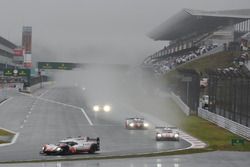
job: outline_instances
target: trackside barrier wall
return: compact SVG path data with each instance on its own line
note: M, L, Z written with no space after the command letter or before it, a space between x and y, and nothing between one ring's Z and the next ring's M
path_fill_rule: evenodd
M188 117L190 114L190 108L182 101L180 97L176 95L172 92L171 93L171 98L181 109Z
M41 83L39 83L34 85L33 85L29 87L26 87L24 91L23 89L23 92L30 93L31 93L41 88ZM48 82L44 82L42 83L42 87L46 86L52 83L49 81Z
M221 116L204 109L200 108L198 110L198 116L209 121L214 123L219 126L228 130L231 132L236 134L250 141L250 128L233 121Z
M1 88L0 89L0 102L4 101L6 99L6 95L5 91Z

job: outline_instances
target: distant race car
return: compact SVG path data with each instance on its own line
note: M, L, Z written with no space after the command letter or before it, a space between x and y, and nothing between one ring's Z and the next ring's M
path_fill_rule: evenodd
M100 111L109 112L111 111L111 106L107 104L103 105L94 105L93 107L93 111L98 112Z
M44 144L42 147L42 151L41 149L40 154L53 155L64 155L71 154L88 153L92 154L96 152L96 151L100 151L100 140L97 136L97 138L81 137L74 137L76 138L69 137L69 138L62 140L57 144Z
M125 122L125 125L126 129L148 129L149 127L149 123L145 122L146 121L142 118L127 118Z
M170 127L156 127L156 141L171 140L175 141L179 141L180 137L179 133L176 128Z

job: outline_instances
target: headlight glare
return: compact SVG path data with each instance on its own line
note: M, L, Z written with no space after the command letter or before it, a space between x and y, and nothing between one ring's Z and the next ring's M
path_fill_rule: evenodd
M158 132L157 137L161 138L159 137L161 137L163 136L159 133Z
M134 127L135 124L134 123L130 123L129 125L130 127Z
M150 125L148 123L144 123L144 127L148 127Z
M62 150L59 146L57 149L56 147L56 151L58 151L58 152Z
M100 107L98 105L94 105L96 106L93 106L93 110L96 112L100 111Z
M111 106L107 105L104 105L103 109L106 113L107 112L111 111Z
M177 138L179 137L179 134L175 134L174 137Z

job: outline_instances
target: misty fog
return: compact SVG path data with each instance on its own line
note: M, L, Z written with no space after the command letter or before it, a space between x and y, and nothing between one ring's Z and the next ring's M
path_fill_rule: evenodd
M37 61L62 61L82 63L127 64L132 65L126 70L114 69L77 69L73 71L46 71L46 74L53 76L59 86L67 86L76 87L88 94L88 100L105 101L112 103L118 100L121 102L126 101L139 104L140 109L154 112L154 110L163 110L166 104L162 106L158 104L159 100L156 96L157 93L166 91L167 87L164 83L155 79L151 74L147 74L136 67L148 56L163 48L169 42L165 41L154 41L148 38L146 34L173 15L184 8L198 9L203 10L216 10L244 8L250 6L250 0L212 0L208 1L192 0L127 0L76 0L72 1L68 0L1 0L0 10L1 28L0 35L19 45L21 44L21 36L22 26L32 26L32 39L33 43L32 52L33 65Z
M21 46L21 36L22 26L32 26L33 30L33 41L32 56L33 61L66 61L77 62L109 62L129 64L139 64L148 56L167 45L167 41L154 41L148 38L146 34L158 25L166 20L170 17L184 8L188 8L204 10L215 10L245 8L250 6L250 0L212 0L208 1L192 0L107 0L103 1L99 0L35 0L0 0L0 12L1 28L0 35Z

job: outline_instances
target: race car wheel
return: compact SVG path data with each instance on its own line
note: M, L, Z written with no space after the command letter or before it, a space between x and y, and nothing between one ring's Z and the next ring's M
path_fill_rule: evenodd
M61 152L64 154L68 154L69 152L69 146L67 145L62 147L61 147L63 151Z
M90 154L94 154L96 150L97 146L98 145L94 144L92 146L91 144L90 150L87 152Z

